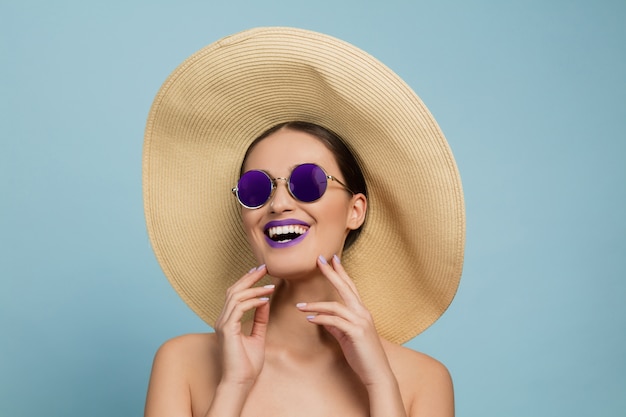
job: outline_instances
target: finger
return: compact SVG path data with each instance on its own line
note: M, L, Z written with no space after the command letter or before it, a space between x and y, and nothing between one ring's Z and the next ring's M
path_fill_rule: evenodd
M249 288L253 285L259 281L265 276L266 272L266 267L264 264L254 268L253 268L235 282L227 291L232 291L232 292L240 290L240 289Z
M267 327L269 320L270 304L271 303L267 302L257 307L254 314L253 323L250 336L256 338L264 339L267 329Z
M347 282L350 278L344 278L340 276L321 254L317 262L319 268L335 288L345 303L353 306L360 303L360 299L353 289Z
M227 289L225 296L224 306L222 309L222 313L225 313L225 309L227 309L230 301L241 291L250 288L264 277L266 272L266 268L264 264L260 266L252 269L247 273L239 279L232 285Z
M337 329L342 333L347 335L352 333L354 326L348 321L340 317L334 316L332 315L318 314L316 315L308 315L307 318L308 321L314 324L323 326L330 330L331 329ZM335 338L339 335L334 334Z
M233 292L233 290L229 290L227 293L226 299L219 318L225 318L229 317L236 305L241 302L250 299L270 295L274 291L275 285L267 285L262 287L258 287L248 288Z
M223 329L230 328L232 331L234 325L235 327L240 328L242 319L245 313L255 308L258 308L264 305L269 303L269 297L262 297L258 298L254 298L246 300L236 304L228 316L225 316L223 320L219 323L219 327Z
M356 286L354 282L347 273L344 268L341 262L339 257L335 254L332 258L332 264L335 271L346 283L352 290L356 296L360 299L360 297Z
M356 322L360 316L357 313L344 305L336 302L315 302L311 303L299 303L295 306L302 312L309 312L319 314L331 315L339 317L350 322Z
M260 296L271 294L276 287L272 284L259 287L255 287L243 289L239 291L235 292L231 292L228 296L226 303L237 303L248 299L262 297Z

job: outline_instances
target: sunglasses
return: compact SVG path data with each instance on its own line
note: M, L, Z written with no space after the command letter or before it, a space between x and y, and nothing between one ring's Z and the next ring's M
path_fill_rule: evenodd
M320 166L312 163L307 163L295 166L288 178L284 178L280 177L272 179L267 172L260 170L251 170L244 173L240 178L236 186L232 190L241 205L246 208L251 209L256 209L262 207L272 196L277 186L275 181L282 180L286 182L288 190L292 197L301 202L310 203L318 200L323 196L327 188L328 180L335 181L345 188L349 193L354 194L346 185L335 177L326 173Z

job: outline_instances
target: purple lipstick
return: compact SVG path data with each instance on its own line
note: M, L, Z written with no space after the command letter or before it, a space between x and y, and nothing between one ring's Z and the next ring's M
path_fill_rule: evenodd
M308 233L310 225L300 220L294 219L285 219L277 221L272 221L267 223L264 228L265 239L269 246L273 248L286 248L296 245L304 239Z

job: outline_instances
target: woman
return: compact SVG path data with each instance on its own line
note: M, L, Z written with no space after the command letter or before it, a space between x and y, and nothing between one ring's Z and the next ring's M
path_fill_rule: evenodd
M293 29L271 28L247 31L222 40L191 57L168 80L157 97L148 122L144 160L144 182L148 227L157 257L169 279L186 302L217 331L210 334L185 335L164 343L155 357L145 411L146 416L265 416L298 415L323 416L453 416L452 380L444 366L432 358L399 346L436 320L453 298L461 271L464 227L460 181L446 143L432 118L412 92L391 71L357 48L321 34ZM229 180L235 197L225 192ZM241 164L234 164L238 154L245 155Z

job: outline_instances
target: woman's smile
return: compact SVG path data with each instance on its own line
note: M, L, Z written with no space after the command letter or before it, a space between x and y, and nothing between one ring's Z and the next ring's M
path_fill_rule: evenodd
M264 233L266 241L271 248L284 248L293 246L301 242L307 236L310 225L303 221L295 219L284 219L286 220L271 221L266 224L264 228Z

